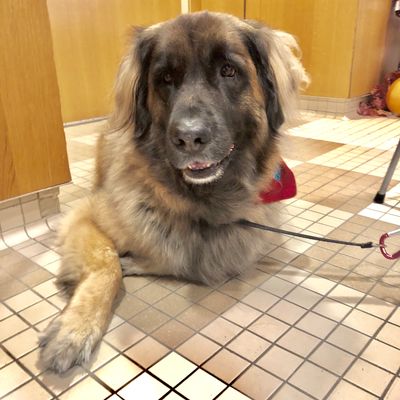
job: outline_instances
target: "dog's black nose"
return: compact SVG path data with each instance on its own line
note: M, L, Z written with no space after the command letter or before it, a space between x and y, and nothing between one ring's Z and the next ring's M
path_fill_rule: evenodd
M179 150L185 152L189 153L196 152L200 150L206 146L210 142L211 136L211 132L210 130L201 119L195 118L184 118L175 123L170 133L172 142Z

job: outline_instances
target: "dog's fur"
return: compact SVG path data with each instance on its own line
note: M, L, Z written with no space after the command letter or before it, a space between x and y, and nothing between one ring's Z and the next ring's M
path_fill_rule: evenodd
M258 196L272 178L280 159L279 140L282 123L291 117L298 87L308 79L299 61L293 52L298 50L296 42L290 35L264 27L255 22L243 21L228 15L202 12L187 15L135 32L132 47L122 62L116 84L116 108L109 120L107 131L100 138L98 144L96 178L93 192L87 202L73 212L64 222L60 234L62 242L63 260L58 281L72 296L61 315L52 322L41 337L42 359L47 366L61 373L76 363L85 362L107 326L113 302L123 275L140 274L168 275L209 284L224 281L258 260L265 250L265 235L234 223L241 218L268 223L271 217L271 207L259 203ZM211 166L217 171L209 176L204 163L219 163Z

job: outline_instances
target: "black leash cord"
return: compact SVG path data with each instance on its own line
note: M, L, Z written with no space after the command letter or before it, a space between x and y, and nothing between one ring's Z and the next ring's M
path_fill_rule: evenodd
M369 248L380 247L377 245L372 242L358 243L338 240L304 234L285 230L278 228L267 226L252 222L247 220L242 219L237 222L238 224L257 229L293 236L324 242L339 244L358 247L363 248Z

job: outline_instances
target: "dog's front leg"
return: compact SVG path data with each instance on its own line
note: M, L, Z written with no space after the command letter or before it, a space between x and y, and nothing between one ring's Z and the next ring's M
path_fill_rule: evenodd
M45 366L57 372L64 372L72 366L87 361L93 349L101 338L108 324L113 302L121 283L121 269L117 252L111 240L104 235L87 215L82 210L77 212L71 218L64 236L63 250L65 254L58 283L64 284L73 293L69 303L60 315L54 319L40 337L41 359Z

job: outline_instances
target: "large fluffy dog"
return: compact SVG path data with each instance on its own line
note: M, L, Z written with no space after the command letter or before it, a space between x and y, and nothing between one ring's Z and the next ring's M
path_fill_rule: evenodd
M58 281L70 292L71 299L61 315L52 322L41 338L42 358L46 366L60 372L87 359L106 328L114 299L119 288L122 275L137 274L171 275L208 284L222 281L251 265L265 252L265 235L234 223L243 218L267 224L270 218L267 206L259 204L258 196L271 180L280 159L278 146L281 125L291 114L299 85L307 80L304 70L292 51L297 49L296 43L290 35L226 15L209 13L187 15L135 32L132 48L122 63L116 85L116 108L109 121L109 128L101 137L98 144L96 179L93 192L87 202L66 219L61 230L63 261Z

